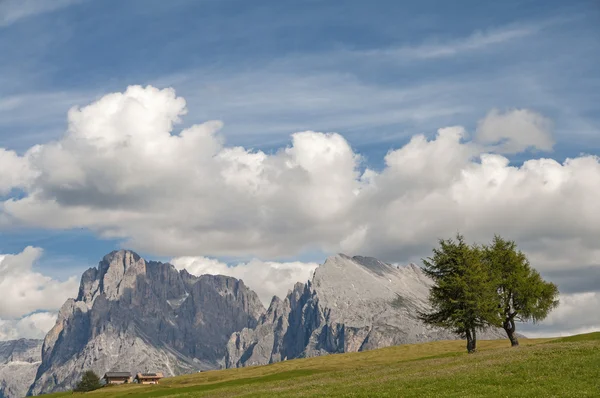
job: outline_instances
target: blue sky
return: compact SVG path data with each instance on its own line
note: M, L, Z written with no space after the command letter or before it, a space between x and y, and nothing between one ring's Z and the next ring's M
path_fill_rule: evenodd
M107 93L124 90L129 85L136 84L175 88L187 101L189 111L180 128L211 119L223 120L226 143L270 151L289 145L291 133L305 130L341 132L371 168L381 169L384 154L405 144L416 133L433 136L437 128L461 124L471 132L490 109L528 108L553 120L556 143L553 152L542 155L560 160L583 153L600 154L600 27L600 7L596 1L463 1L459 4L445 1L324 1L208 0L196 1L112 0L98 1L72 0L0 2L0 147L23 153L32 146L60 138L66 129L66 113L71 106L87 104ZM121 245L119 240L98 238L94 233L81 229L62 231L27 228L0 230L0 252L15 253L30 245L42 247L46 253L37 266L60 279L97 262L103 254ZM296 258L321 261L322 251L304 253ZM527 152L510 157L515 164L537 155Z

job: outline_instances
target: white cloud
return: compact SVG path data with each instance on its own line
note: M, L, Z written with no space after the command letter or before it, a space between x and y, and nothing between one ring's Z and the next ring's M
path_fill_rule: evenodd
M600 292L587 292L564 295L560 297L561 304L557 309L550 313L549 317L543 322L545 326L549 326L558 329L571 329L594 328L600 331L600 311L597 310L600 308Z
M547 319L541 322L537 325L526 325L524 334L530 337L546 337L563 336L600 331L600 297L600 292L583 292L585 293L565 294L561 294L559 307L550 313Z
M555 242L578 242L578 253L589 265L599 261L592 242L600 235L596 199L600 193L600 164L597 157L583 156L561 162L549 159L531 159L518 168L510 165L505 157L488 153L470 140L462 127L441 128L435 140L417 135L404 147L388 152L383 171L359 173L360 158L341 135L306 132L293 134L291 145L272 154L224 145L217 133L222 123L210 122L173 133L173 127L186 112L185 101L169 89L130 87L126 92L107 95L91 105L69 111L69 130L61 140L31 148L18 162L26 162L37 177L27 181L27 197L4 201L2 208L4 226L20 223L51 228L87 227L105 236L125 238L134 249L165 255L221 255L269 257L294 254L309 248L333 251L349 247L393 260L408 254L420 255L440 237L450 235L459 230L483 240L497 231L517 240L535 255L557 246ZM524 110L494 117L494 137L508 136L511 144L544 146L537 140L523 140L540 116Z
M36 15L49 12L75 4L83 0L54 0L50 1L46 0L3 0L0 4L0 28L3 27L8 26L22 19Z
M291 144L271 154L225 145L218 133L222 122L209 122L174 132L174 126L186 112L186 104L172 89L132 86L123 93L109 94L88 106L69 110L67 133L58 141L32 147L21 157L9 152L5 165L21 178L1 178L5 193L12 187L24 188L26 196L7 200L0 206L0 226L26 225L49 228L88 228L106 237L123 238L132 249L163 256L235 256L271 258L290 256L310 250L370 255L389 261L412 262L428 254L438 238L451 236L460 230L468 239L484 243L496 233L517 241L540 271L600 266L597 243L600 238L600 158L586 154L561 162L543 158L529 160L520 166L512 166L507 158L471 139L463 127L441 128L433 140L418 134L409 143L386 154L384 169L359 172L362 159L340 134L308 131L293 134ZM201 258L173 260L180 266L190 267L194 273L217 272L243 278L266 302L273 293L282 295L297 279L306 279L313 266L252 262L233 267ZM542 149L551 147L546 135L546 120L527 109L502 114L493 113L481 122L477 134L485 143L505 139L502 144L514 151L532 146ZM63 284L30 271L6 282L6 289L17 289L10 304L0 308L0 316L16 317L38 309L54 310L65 300ZM45 298L52 290L63 295L54 301ZM24 281L34 288L21 290ZM27 173L17 173L23 166Z
M41 249L27 246L22 253L14 255L8 254L0 255L0 288L3 298L0 302L0 319L8 320L13 319L17 320L35 311L57 311L67 298L76 294L78 287L78 283L74 277L63 282L55 280L32 270L32 266L42 253Z
M56 312L62 305L66 299L76 294L78 286L76 279L72 278L64 282L58 281L34 271L32 267L42 254L41 248L27 247L20 253L15 255L11 254L0 255L0 290L3 298L0 302L0 340L7 340L21 338L34 338L41 339L54 324L57 316Z
M0 341L5 340L12 340L21 338L38 339L43 339L49 330L54 326L57 317L57 313L51 312L37 312L16 320L6 320L0 319Z
M0 195L7 194L12 188L24 188L34 176L34 174L30 168L27 160L17 155L14 151L6 150L4 148L0 148L0 170L4 170L4 172L0 173Z
M526 27L505 27L500 29L485 31L476 31L470 36L444 42L431 42L425 43L415 46L407 46L383 50L368 51L364 53L371 55L385 55L397 57L403 60L420 59L430 59L450 57L461 54L485 49L489 47L524 38L532 35L536 33L542 28L544 24L537 26L534 25Z
M461 231L476 240L487 240L496 232L518 241L543 270L578 256L577 266L600 264L595 243L600 236L600 213L596 199L600 196L600 162L596 156L582 156L560 162L550 159L533 159L516 168L507 159L472 141L463 127L442 128L433 140L418 134L407 144L386 154L384 170L359 172L361 158L340 134L309 131L293 134L291 145L271 154L239 147L226 147L218 133L221 122L207 122L174 133L173 127L186 112L185 101L172 90L133 86L125 92L107 95L91 105L69 111L69 129L61 140L33 147L19 161L27 163L35 178L27 180L26 197L7 200L1 206L0 225L7 227L18 224L50 228L86 227L104 236L126 239L126 245L140 251L169 256L236 256L270 258L293 255L307 250L344 251L377 256L390 261L409 261L426 254L439 238ZM525 109L493 116L492 136L509 138L510 145L544 147L544 142L531 138L531 130L544 118ZM543 254L557 251L548 262ZM481 125L489 125L489 115Z
M496 152L511 154L521 152L526 149L531 148L547 151L551 151L555 143L551 131L552 124L550 120L539 114L526 109L518 109L512 110L502 113L495 108L483 119L479 122L476 134L476 140L484 144L491 145L496 145Z
M309 280L318 264L314 263L290 262L281 263L277 262L264 262L256 259L245 263L241 263L234 266L229 266L217 260L204 257L181 257L172 259L171 263L178 269L185 269L192 274L197 275L209 274L214 275L224 275L243 280L245 284L257 293L263 303L267 308L274 294L282 299L296 282L305 282Z

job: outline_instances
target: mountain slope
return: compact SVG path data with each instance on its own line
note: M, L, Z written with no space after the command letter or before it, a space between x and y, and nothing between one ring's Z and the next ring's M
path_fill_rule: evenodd
M255 328L248 328L233 334L227 346L226 367L239 367L267 364L293 358L319 356L332 353L355 352L396 345L459 338L445 330L424 325L418 318L418 312L428 309L428 297L431 280L416 266L397 267L369 257L349 257L341 254L327 258L325 263L317 268L311 282L296 285L283 301L275 297ZM480 339L506 338L501 330L492 330L481 333Z
M20 339L21 340L4 341L0 341L0 398L19 398L25 396L31 384L33 383L36 373L41 361L42 340Z
M101 375L108 370L139 371L160 371L167 375L174 375L221 367L228 338L233 332L254 327L264 309L257 295L238 280L230 277L206 275L196 277L184 271L178 272L172 265L146 261L133 252L121 250L110 253L99 264L97 268L91 268L83 274L77 299L69 299L61 308L56 324L45 338L42 353L42 362L38 370L35 382L29 391L33 395L72 388L84 371L90 369Z

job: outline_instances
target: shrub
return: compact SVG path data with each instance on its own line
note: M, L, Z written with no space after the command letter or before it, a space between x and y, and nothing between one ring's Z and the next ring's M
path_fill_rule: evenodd
M76 392L85 392L92 391L98 389L102 387L99 376L92 371L88 369L82 376L82 378L74 390Z

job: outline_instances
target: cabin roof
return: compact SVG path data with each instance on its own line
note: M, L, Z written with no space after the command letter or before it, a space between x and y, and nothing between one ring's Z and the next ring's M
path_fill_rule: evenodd
M157 373L139 373L135 376L138 378L162 378L163 376L163 374L159 372Z
M129 372L106 372L104 378L116 378L127 377L131 377L131 373Z

